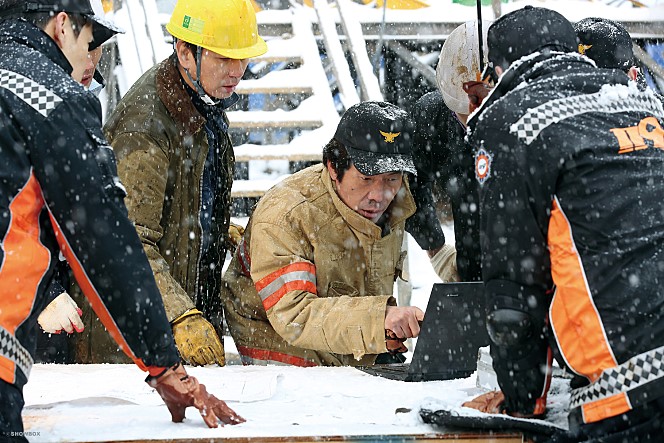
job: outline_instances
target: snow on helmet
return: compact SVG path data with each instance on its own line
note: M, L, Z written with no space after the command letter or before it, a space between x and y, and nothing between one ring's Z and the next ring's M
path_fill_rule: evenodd
M480 69L479 54L479 45L477 21L469 21L454 29L445 41L441 50L436 71L437 85L448 108L453 111L460 114L469 114L469 99L462 87L465 82L479 80ZM491 21L482 21L482 29L484 49L484 64L487 64L487 34Z
M258 34L256 15L250 0L178 0L166 28L169 33L178 39L209 50L228 58L237 59L245 59L259 56L267 52L267 46L265 42Z

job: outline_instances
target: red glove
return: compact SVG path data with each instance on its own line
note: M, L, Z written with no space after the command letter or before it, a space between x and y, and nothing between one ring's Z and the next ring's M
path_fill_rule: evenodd
M505 395L500 391L490 391L462 404L462 406L475 409L488 414L504 414L521 418L544 418L544 412L540 413L527 414L515 412L508 413L505 409L504 403L505 401Z
M504 409L503 405L505 399L504 394L500 391L490 391L462 404L462 406L475 409L485 413L494 414L499 414L504 413Z
M386 338L386 346L388 351L392 354L400 353L404 353L408 351L408 348L404 344L406 338L401 338L397 337L395 333L388 329L385 334Z
M182 422L185 417L186 407L193 406L199 410L207 426L211 428L217 428L219 419L226 424L238 424L246 421L227 406L225 402L208 393L204 385L199 383L195 377L187 375L182 364L178 363L172 367L167 369L159 376L148 376L145 381L159 393L170 411L173 422Z
M471 81L469 82L464 82L462 86L464 91L466 92L469 98L469 109L471 113L480 106L484 99L489 93L491 90L493 88L486 83L479 81Z

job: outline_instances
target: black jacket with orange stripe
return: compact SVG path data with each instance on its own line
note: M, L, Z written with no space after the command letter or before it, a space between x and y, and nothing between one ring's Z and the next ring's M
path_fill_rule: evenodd
M652 91L640 91L621 71L596 69L587 58L576 54L535 54L513 63L469 123L469 141L476 150L476 177L480 185L482 267L489 307L488 319L495 367L508 410L525 413L542 412L548 387L546 373L549 339L558 360L574 373L571 413L582 423L594 422L626 412L644 402L645 391L662 389L664 371L653 370L646 378L642 372L646 360L660 361L664 355L664 209L664 109ZM500 331L516 311L527 314L527 320Z
M124 191L117 177L113 152L107 144L101 130L101 111L99 101L70 77L71 67L64 55L49 36L36 27L21 20L10 20L0 24L0 240L0 379L21 387L27 381L34 352L37 316L46 303L46 290L60 251L65 255L78 282L107 329L125 351L141 368L170 366L178 362L178 355L155 281L134 227L129 221L123 200Z

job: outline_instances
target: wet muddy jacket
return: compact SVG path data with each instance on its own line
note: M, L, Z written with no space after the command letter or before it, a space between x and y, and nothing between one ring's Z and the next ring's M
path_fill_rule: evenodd
M178 361L178 355L152 273L123 201L125 193L116 173L115 158L101 131L101 107L96 97L71 78L71 66L53 40L37 27L18 19L0 23L0 177L0 344L0 379L20 387L27 381L33 360L37 317L46 304L46 289L61 250L67 259L79 284L98 315L119 346L140 366L169 366Z
M392 296L395 279L400 273L405 255L401 250L405 220L416 210L406 180L389 208L388 234L382 235L380 227L347 207L338 197L326 168L317 164L295 174L270 190L259 202L252 216L246 233L224 277L227 287L224 294L225 313L231 333L245 362L278 362L302 366L372 364L377 354L386 352L384 322L386 305L396 303Z
M104 128L106 134L118 158L118 173L127 189L127 204L130 218L135 224L151 264L164 301L168 317L171 321L196 305L208 315L208 307L201 305L204 299L218 299L230 217L230 192L233 177L234 157L230 139L226 133L219 134L220 154L219 186L213 210L211 241L207 254L202 255L202 230L200 220L203 172L208 152L208 143L204 117L197 111L183 85L176 64L175 56L171 56L147 72L128 92L115 110Z
M572 54L534 55L513 63L469 123L471 130L470 143L476 147L476 170L481 199L482 268L491 316L500 308L528 313L530 328L522 332L521 339L502 339L492 347L493 364L509 410L524 412L542 411L542 396L547 391L547 380L541 368L546 367L548 348L543 331L547 331L559 361L575 374L570 409L572 423L591 423L626 412L663 393L664 366L664 286L662 280L664 265L664 137L662 105L652 91L640 91L621 71L597 69L583 56Z

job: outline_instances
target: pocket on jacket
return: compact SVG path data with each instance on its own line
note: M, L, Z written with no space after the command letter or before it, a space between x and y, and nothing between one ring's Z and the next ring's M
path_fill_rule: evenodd
M348 326L344 334L344 339L354 358L358 360L366 354L365 347L362 330L362 327L358 325L354 325L352 326Z
M334 281L329 284L327 294L328 297L335 297L346 296L355 297L360 295L359 290L354 287L343 282L338 281Z
M117 170L116 158L112 148L101 134L97 134L94 128L88 128L87 132L94 142L94 150L95 160L99 168L101 175L102 185L105 191L109 196L117 198L121 200L125 198L127 194L125 188L120 181Z

